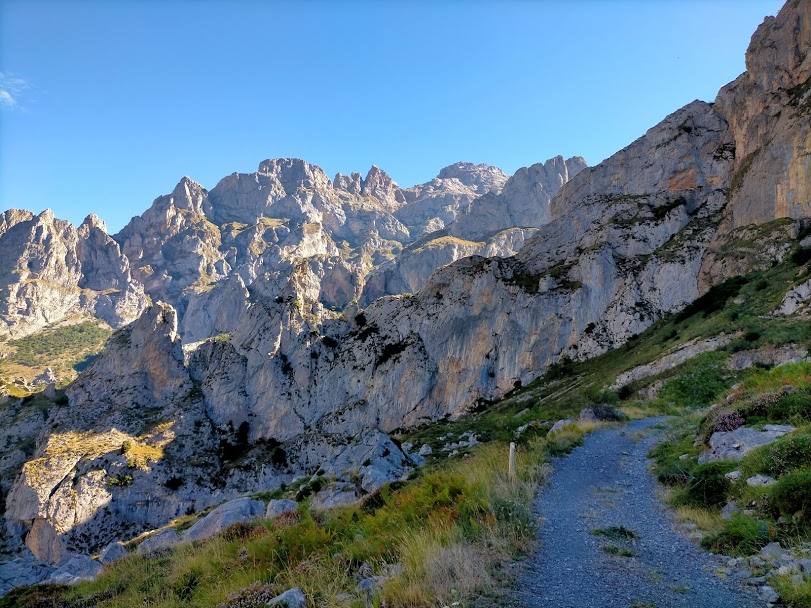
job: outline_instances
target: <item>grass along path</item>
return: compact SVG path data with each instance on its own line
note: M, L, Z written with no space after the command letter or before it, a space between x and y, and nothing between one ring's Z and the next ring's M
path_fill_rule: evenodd
M674 528L672 516L657 497L657 484L648 468L647 454L659 437L659 417L632 422L628 426L603 429L588 436L582 446L554 464L554 472L535 502L535 514L543 518L537 551L525 562L516 587L516 601L528 608L696 608L749 608L765 604L748 591L721 580L713 572L721 563L720 559L704 551Z

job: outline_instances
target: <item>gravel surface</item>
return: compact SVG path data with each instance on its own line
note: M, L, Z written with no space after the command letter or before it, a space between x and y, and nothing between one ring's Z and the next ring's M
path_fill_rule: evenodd
M515 594L517 602L529 608L749 608L767 605L751 591L719 578L712 572L722 564L720 559L706 552L675 529L672 517L657 496L657 484L648 468L647 454L656 441L662 419L644 419L624 426L597 431L586 437L584 444L569 455L554 462L554 472L536 500L535 511L542 521L537 552L522 565ZM613 539L593 534L595 530L620 526L632 531L637 537ZM633 552L633 556L608 554L605 548L625 552Z

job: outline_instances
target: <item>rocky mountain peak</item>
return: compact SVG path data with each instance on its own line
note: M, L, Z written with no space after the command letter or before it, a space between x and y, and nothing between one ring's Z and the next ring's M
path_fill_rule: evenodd
M500 190L509 177L499 168L491 165L466 162L456 162L441 169L437 177L440 179L456 179L466 186L470 187L481 193Z
M768 16L754 33L746 53L746 65L749 76L765 91L790 88L805 82L811 74L811 59L809 59L811 48L811 15L807 9L807 0L789 0L776 17Z
M319 166L297 158L276 158L263 161L259 164L257 173L271 177L286 193L293 193L300 187L309 189L326 190L331 184L327 175Z
M734 139L734 146L722 153L734 157L736 172L720 234L723 235L747 225L784 217L798 218L808 214L811 197L811 169L806 161L793 151L806 149L811 130L807 117L811 108L811 4L808 0L789 0L775 17L768 17L753 35L746 54L747 71L720 90L716 98L715 109L728 123Z
M394 209L405 203L405 198L400 188L387 173L375 165L372 165L362 183L362 194L381 200L389 208Z
M80 230L84 228L87 229L97 229L107 234L107 226L105 221L94 213L90 213L92 214L87 215L80 226Z
M363 186L363 180L360 174L361 173L353 172L349 175L345 175L337 172L333 180L333 187L337 189L343 190L355 195L361 194Z

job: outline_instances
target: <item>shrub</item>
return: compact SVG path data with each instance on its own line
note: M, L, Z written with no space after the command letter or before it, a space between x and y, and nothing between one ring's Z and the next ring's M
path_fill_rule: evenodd
M702 424L702 437L705 442L713 433L718 432L732 431L744 425L745 421L743 417L739 411L721 407L713 408L706 416Z
M724 529L716 534L705 537L701 542L704 547L715 552L731 554L748 555L756 552L770 541L770 531L768 523L737 512L724 525Z
M775 477L808 466L811 462L811 433L807 430L795 432L780 438L772 443L754 450L745 456L741 466L742 470L748 474L762 473Z
M806 522L811 522L811 469L804 469L786 474L772 488L770 494L772 504L781 514L792 515L799 515L800 519Z
M798 421L811 419L811 395L805 391L800 391L782 394L777 400L767 411L767 417L769 420L782 421Z
M730 481L724 475L731 471L734 465L726 462L710 462L695 466L686 487L684 498L687 503L697 506L713 506L723 504L731 487Z
M727 301L737 296L741 289L746 283L745 277L734 277L718 285L713 287L706 293L687 306L679 313L675 316L675 322L678 323L700 313L705 317L721 309L726 305Z

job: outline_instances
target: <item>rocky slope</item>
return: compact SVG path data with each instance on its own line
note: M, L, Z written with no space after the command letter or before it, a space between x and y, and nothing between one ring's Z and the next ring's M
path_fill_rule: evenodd
M115 334L104 352L68 391L69 406L57 410L10 490L6 505L10 544L24 542L39 559L58 561L65 551L92 551L113 538L158 525L173 517L246 492L272 488L298 474L321 470L334 481L327 496L355 496L403 474L415 460L391 442L385 433L434 420L456 418L537 377L554 362L596 355L623 343L668 313L679 311L722 278L781 258L804 226L807 152L796 133L807 133L809 117L796 87L807 87L811 0L793 0L757 30L747 54L748 72L722 90L716 104L692 101L595 168L561 159L520 172L500 189L465 203L437 196L434 219L409 220L403 210L416 202L375 167L367 175L329 178L314 166L288 159L263 162L255 174L233 174L209 192L187 179L116 237L137 278L156 301L137 322ZM428 266L473 253L498 253L479 246L505 230L495 209L509 210L507 222L526 222L534 232L513 257L469 255L425 277L408 269L408 255L424 250ZM375 285L381 294L424 284L417 292L373 298L362 310L353 305L371 268L403 249L401 269ZM442 235L415 243L406 221L414 221L415 235L442 222ZM454 251L443 257L425 246L438 238ZM760 161L769 179L757 179ZM498 175L482 182L498 188Z

